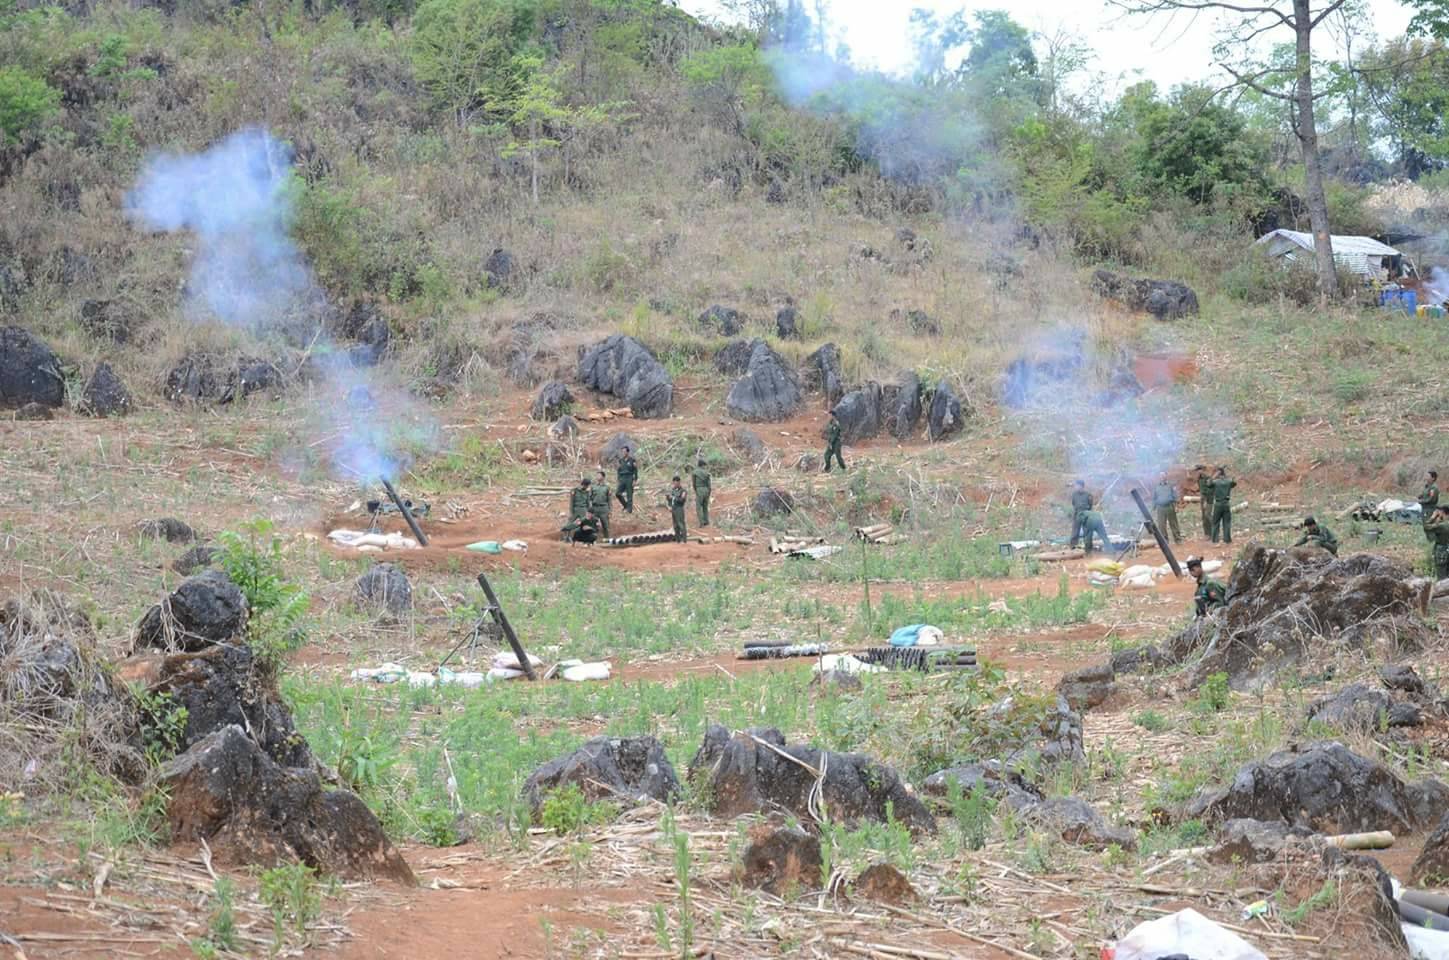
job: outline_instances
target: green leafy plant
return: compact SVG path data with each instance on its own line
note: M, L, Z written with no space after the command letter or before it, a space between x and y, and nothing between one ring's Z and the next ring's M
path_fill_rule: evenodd
M996 802L987 791L983 782L978 781L969 792L962 790L959 782L953 778L948 780L948 802L958 829L961 843L968 850L980 850L986 845L989 829L995 810Z
M617 805L604 801L589 801L577 784L569 783L552 791L543 801L540 811L540 824L561 836L578 833L588 826L610 822L618 813Z
M178 703L173 695L168 692L152 692L141 690L136 693L136 699L142 718L141 728L144 754L151 765L159 764L175 755L184 735L189 714L187 708Z
M305 642L305 633L301 622L308 609L309 597L302 587L286 578L282 556L282 540L274 534L272 521L260 519L243 525L240 532L226 531L218 537L218 563L247 599L249 607L248 640L259 662L273 671L279 670L284 656Z
M1219 672L1209 676L1200 687L1197 702L1199 708L1205 712L1220 712L1228 707L1230 700L1230 692L1229 679L1227 673Z
M1133 723L1153 733L1160 733L1172 728L1169 720L1161 714L1152 710L1146 710L1132 716Z
M322 896L313 868L297 863L269 869L260 874L258 893L261 900L269 909L273 922L274 949L279 949L287 942L289 930L304 938L308 927L321 916Z
M43 123L59 111L60 93L43 79L19 67L7 66L0 69L0 144L18 143L35 134Z

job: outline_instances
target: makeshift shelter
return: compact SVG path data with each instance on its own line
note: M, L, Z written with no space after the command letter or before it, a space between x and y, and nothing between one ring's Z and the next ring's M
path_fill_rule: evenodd
M1402 254L1396 249L1369 237L1333 235L1331 239L1334 259L1339 268L1349 271L1367 280L1384 280L1402 273ZM1310 263L1314 254L1314 239L1312 233L1279 229L1263 235L1256 242L1270 256L1293 263L1301 257Z

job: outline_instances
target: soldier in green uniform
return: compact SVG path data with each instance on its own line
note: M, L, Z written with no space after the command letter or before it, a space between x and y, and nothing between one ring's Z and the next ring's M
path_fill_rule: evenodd
M1449 508L1439 506L1424 529L1433 544L1433 560L1436 579L1442 580L1449 577Z
M1212 609L1226 604L1227 590L1223 584L1206 576L1202 566L1202 560L1197 557L1189 557L1186 564L1190 575L1196 580L1197 586L1194 596L1197 617L1205 617Z
M1103 515L1099 510L1091 509L1084 512L1082 522L1082 530L1084 537L1084 553L1089 555L1094 549L1094 534L1101 537L1103 551L1111 550L1110 541L1105 526Z
M607 539L610 535L609 529L612 507L612 496L607 484L606 472L601 469L597 473L597 480L592 486L591 496L593 513L598 520L602 536Z
M1304 533L1294 546L1312 545L1319 546L1337 557L1338 551L1338 542L1336 536L1325 526L1318 523L1313 516L1305 517L1303 524Z
M1232 491L1237 482L1227 477L1225 468L1219 466L1211 483L1213 499L1211 535L1212 542L1217 543L1221 532L1223 543L1232 543L1231 531L1232 525L1231 505Z
M686 542L687 534L685 510L687 498L680 476L673 476L672 486L666 494L666 504L670 509L676 541L682 543Z
M1213 492L1210 478L1206 472L1206 468L1200 465L1196 467L1197 473L1196 477L1200 499L1200 505L1203 535L1207 537L1211 536L1212 522L1212 510Z
M1072 519L1072 528L1070 540L1070 548L1075 549L1083 533L1086 514L1093 509L1093 497L1085 488L1084 481L1079 479L1074 482L1074 487L1071 497Z
M1437 471L1429 470L1426 474L1424 487L1417 499L1421 507L1421 521L1425 528L1426 539L1433 540L1427 531L1427 527L1433 514L1438 507L1439 493L1437 486Z
M571 491L569 509L569 522L563 529L564 539L568 542L573 542L577 539L586 539L592 543L592 537L580 538L578 533L587 528L590 532L597 533L598 521L593 508L594 504L590 478L583 476L578 486Z
M629 447L625 446L617 466L617 486L616 497L626 513L633 513L634 490L638 475L638 465Z
M835 411L831 409L825 431L826 443L823 472L831 472L832 457L838 462L842 471L847 470L842 455L842 429Z
M1159 481L1154 491L1154 500L1156 526L1164 538L1168 535L1169 525L1175 543L1181 544L1182 540L1176 508L1178 497L1177 490L1165 473L1160 476Z
M704 458L700 456L692 472L692 485L695 498L698 521L701 527L709 527L709 504L711 492L711 478L706 466Z

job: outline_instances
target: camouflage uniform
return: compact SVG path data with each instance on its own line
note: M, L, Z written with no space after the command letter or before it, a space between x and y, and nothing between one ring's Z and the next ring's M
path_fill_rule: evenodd
M709 526L709 504L711 493L711 476L703 465L699 465L694 468L692 475L692 484L695 497L698 521L701 527Z
M1231 505L1232 491L1237 482L1223 475L1212 480L1213 503L1211 531L1210 535L1213 542L1218 542L1221 531L1223 543L1232 543L1231 531L1232 525Z
M1081 527L1085 539L1084 548L1086 553L1090 554L1094 548L1094 534L1101 536L1103 550L1110 550L1110 541L1105 526L1103 516L1100 511L1088 509L1082 516Z
M1203 532L1204 537L1210 537L1212 529L1212 510L1213 492L1211 478L1205 473L1199 473L1197 477Z
M1071 496L1072 516L1072 530L1070 540L1070 548L1075 549L1083 534L1083 528L1086 515L1093 507L1093 499L1091 494L1085 490L1074 490Z
M687 541L687 532L685 510L687 499L686 493L682 486L672 486L666 496L666 503L670 510L673 524L673 529L676 541L682 543Z
M1426 539L1433 543L1433 537L1429 535L1427 529L1431 518L1438 505L1439 493L1436 483L1427 483L1417 500L1421 507L1421 521L1425 530Z
M1226 604L1227 589L1223 584L1204 575L1198 582L1194 597L1197 617L1204 617L1211 609Z
M1168 535L1169 525L1174 542L1181 544L1182 540L1176 508L1178 497L1176 488L1165 480L1157 484L1154 493L1155 521L1159 531L1164 538Z
M832 456L838 462L842 471L846 470L846 466L843 460L842 451L842 429L837 419L832 417L826 425L826 447L824 457L824 472L831 472Z
M1306 528L1304 533L1295 546L1312 545L1319 546L1337 557L1339 544L1336 537L1331 530L1319 522L1313 529Z
M592 486L592 512L597 517L603 538L608 538L610 534L609 529L612 506L612 495L606 483L601 480L595 482Z
M1430 522L1423 528L1433 544L1433 560L1436 579L1441 579L1449 578L1449 517L1436 522Z
M634 490L638 475L638 465L632 454L626 453L621 457L617 469L617 490L616 494L618 501L627 513L633 513Z

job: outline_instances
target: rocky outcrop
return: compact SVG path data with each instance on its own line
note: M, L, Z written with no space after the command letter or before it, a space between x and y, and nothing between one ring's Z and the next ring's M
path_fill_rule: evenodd
M724 337L735 337L741 332L743 324L740 312L733 308L716 304L709 307L698 316L696 322L701 328Z
M638 441L627 433L620 432L616 434L608 440L600 451L599 460L601 465L607 467L617 466L626 448L637 457L639 449Z
M283 767L259 748L238 725L228 725L212 733L163 765L157 779L167 793L167 812L175 842L207 842L219 860L267 866L296 860L319 871L350 879L389 879L409 885L416 883L411 869L388 839L375 816L357 796L346 790L324 790L314 769Z
M567 385L558 380L546 382L539 390L531 408L530 417L536 421L553 421L564 415L571 407L575 399Z
M108 363L101 362L95 369L83 389L80 407L81 412L94 417L122 416L130 412L133 406L133 399L130 392Z
M1100 269L1094 272L1092 287L1099 296L1118 303L1131 310L1148 313L1159 320L1172 320L1199 314L1199 303L1195 292L1184 284L1174 281L1142 279L1135 279Z
M212 644L228 642L242 635L247 625L249 610L246 597L223 571L209 570L185 580L175 591L147 612L138 625L135 636L136 648L152 648L170 651L197 651Z
M798 376L785 360L762 340L754 340L751 346L751 354L744 376L731 387L726 400L726 408L729 415L738 419L755 422L776 422L787 419L799 410L803 397Z
M722 347L715 353L712 361L715 368L721 375L737 377L743 375L748 368L753 351L755 341L745 340L735 340Z
M410 582L402 569L393 563L377 563L360 576L355 584L354 592L359 605L376 610L382 610L395 616L400 616L412 608L412 591Z
M659 419L668 417L672 411L673 383L666 370L650 352L636 340L624 335L614 335L584 351L579 364L579 378L589 388L615 396L629 406L634 416L641 419Z
M64 400L64 381L60 367L60 360L47 344L23 328L16 326L0 327L0 407L18 408L32 403L51 408L60 407Z
M776 317L776 334L781 339L799 339L798 314L796 308L792 305L786 305L778 310Z
M755 729L733 733L720 725L711 725L689 768L689 779L700 791L713 815L729 818L753 812L781 812L808 822L817 819L811 810L828 809L830 820L853 825L866 821L887 822L888 815L915 833L935 833L935 818L890 768L864 755L827 752L805 745L789 745L777 729Z
M1196 659L1190 676L1194 686L1214 673L1225 672L1237 689L1262 681L1283 668L1300 663L1322 647L1337 651L1370 649L1378 645L1395 652L1422 648L1436 636L1423 617L1432 583L1377 555L1361 554L1339 559L1322 550L1300 548L1281 550L1250 543L1237 560L1229 581L1229 602L1212 616L1198 619L1164 645L1164 652L1175 664Z
M1414 883L1439 887L1449 886L1449 813L1439 821L1437 826L1427 839L1410 872L1410 882Z
M820 842L816 836L794 828L761 824L750 830L750 841L744 852L737 879L746 887L760 889L777 896L790 896L819 889L822 885L822 854Z
M1003 802L1012 810L1020 811L1041 803L1044 798L1039 789L1027 781L1019 772L1010 769L1000 762L995 760L952 767L932 774L923 781L922 788L926 794L942 798L948 796L953 781L964 795L979 790L999 802Z
M963 406L959 397L945 380L938 382L933 392L927 422L927 436L930 441L937 442L944 440L960 432L964 426Z
M769 456L769 452L763 440L753 431L747 428L740 427L732 431L729 440L730 447L738 453L749 463L757 466L765 462Z
M652 736L628 738L595 737L568 755L548 762L535 769L524 784L523 795L536 817L547 795L565 784L577 785L588 800L618 802L632 805L654 800L667 803L681 794L680 784L660 742Z
M280 369L271 362L253 357L243 357L234 361L204 352L185 355L168 373L164 385L164 396L174 403L227 404L265 390L278 389L283 385L284 379Z
M803 383L807 389L824 395L827 405L834 406L844 394L844 383L840 351L834 343L826 343L808 356L805 361L802 376Z
M1242 766L1228 786L1201 792L1184 808L1184 817L1216 822L1238 819L1278 821L1328 834L1383 830L1407 834L1425 827L1449 810L1449 787L1433 780L1407 783L1382 764L1356 754L1341 743L1330 741L1298 746Z
M793 497L789 492L775 488L763 488L756 496L752 504L753 513L758 517L766 517L783 515L792 513L796 505Z
M1112 664L1108 663L1087 667L1065 674L1057 685L1057 692L1064 697L1071 708L1079 712L1101 705L1116 692L1115 671Z
M1137 849L1137 837L1132 829L1111 826L1092 805L1076 797L1056 797L1021 811L1026 820L1052 832L1067 842L1095 849L1103 849L1114 845L1128 851Z
M176 543L191 543L198 539L196 532L188 523L173 517L164 517L142 521L137 524L137 533L141 538Z
M902 371L897 382L885 396L884 416L887 430L897 440L906 440L916 431L923 413L920 379L913 371Z
M840 423L843 441L848 444L878 436L883 426L882 404L883 392L879 384L873 381L869 381L844 395L832 409Z

